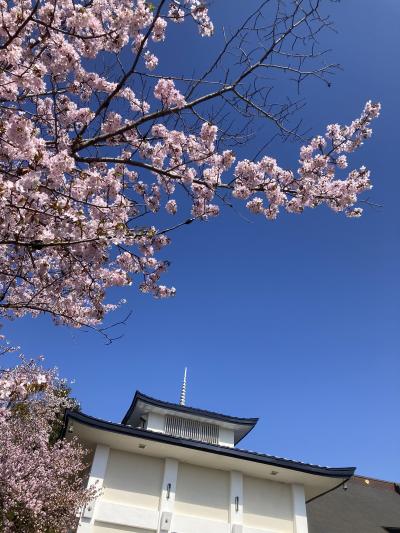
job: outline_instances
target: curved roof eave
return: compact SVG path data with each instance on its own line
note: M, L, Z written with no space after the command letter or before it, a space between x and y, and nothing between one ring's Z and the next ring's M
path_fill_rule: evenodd
M258 418L245 418L232 416L210 411L164 401L148 396L137 390L130 406L120 423L126 425L135 408L136 404L140 401L164 409L172 410L176 412L195 415L211 419L247 427L243 435L235 441L235 445L246 436L254 427L258 423Z
M333 478L349 478L353 476L356 467L350 467L334 468L315 465L255 452L205 443L186 439L179 438L164 434L141 429L132 428L127 426L102 420L82 413L67 411L65 415L63 434L64 437L69 420L74 420L85 425L98 429L137 437L159 442L206 452L223 455L228 457L240 459L284 468L294 470L308 474Z

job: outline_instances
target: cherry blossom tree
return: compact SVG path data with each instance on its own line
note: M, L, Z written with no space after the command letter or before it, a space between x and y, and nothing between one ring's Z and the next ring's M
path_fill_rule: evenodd
M38 0L0 0L0 314L4 319L49 312L58 323L95 328L118 303L105 303L106 289L136 283L141 291L161 298L175 294L175 289L161 284L160 277L169 264L158 255L169 242L172 229L218 215L223 206L241 202L252 213L274 220L282 210L293 214L323 204L350 217L360 217L359 195L371 187L369 171L364 167L349 169L347 156L371 136L370 122L379 115L380 105L368 101L359 116L347 125L329 124L324 134L309 139L293 119L302 102L288 97L282 87L289 74L297 85L312 78L326 83L335 66L326 62L316 39L331 22L321 12L321 0L266 0L234 31L225 34L223 44L205 70L190 64L186 73L165 71L161 53L169 34L179 30L179 24L190 24L201 33L198 38L212 38L215 32L208 8L202 0ZM293 138L301 144L298 169L287 169L262 148L256 156L239 157L255 128L260 129L266 123L284 138ZM173 222L165 223L168 214Z
M64 409L76 407L76 402L70 398L67 384L59 379L55 370L46 370L36 362L23 360L21 364L12 369L0 371L0 530L5 533L66 533L76 526L78 511L96 495L96 487L85 488L83 478L86 468L85 460L86 452L75 439L58 440Z

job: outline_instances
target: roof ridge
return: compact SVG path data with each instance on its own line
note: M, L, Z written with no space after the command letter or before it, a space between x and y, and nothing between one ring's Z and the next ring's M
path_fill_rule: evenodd
M372 481L376 481L382 483L390 484L395 485L399 485L399 482L393 481L385 480L378 478L373 477L366 475L359 474L353 476L354 478L367 480Z
M209 415L213 415L217 417L222 417L226 419L231 419L232 422L237 421L237 423L247 424L251 424L255 425L259 419L258 417L240 417L232 415L227 415L223 413L206 409L189 406L183 406L178 403L162 400L145 394L137 390L135 394L132 402L130 407L124 417L122 423L127 420L133 409L135 404L138 400L149 401L149 403L154 402L168 406L176 410L183 412L192 412L203 413Z

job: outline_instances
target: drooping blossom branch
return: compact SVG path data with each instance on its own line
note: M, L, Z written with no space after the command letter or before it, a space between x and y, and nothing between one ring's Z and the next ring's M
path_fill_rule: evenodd
M105 303L107 288L131 285L137 277L140 290L161 297L173 295L176 289L160 284L160 277L169 265L157 255L170 241L170 229L218 215L226 202L241 201L251 212L274 220L282 209L294 214L323 204L352 218L362 214L357 202L359 195L370 188L369 171L364 167L348 170L347 155L360 147L371 134L371 121L379 115L380 104L367 103L360 117L347 126L329 125L324 136L316 136L301 147L298 170L286 169L267 153L245 159L238 157L248 141L252 127L273 127L284 137L303 138L299 125L292 124L292 115L303 103L292 99L276 100L271 78L279 85L288 72L298 85L307 77L325 81L336 65L321 63L324 54L316 50L316 36L331 22L320 14L320 0L265 1L231 34L226 36L221 50L202 73L200 66L195 76L172 72L165 73L158 52L174 24L195 22L201 36L211 37L215 31L205 4L200 0L146 2L142 0L11 0L0 0L1 19L0 34L0 316L11 318L48 312L56 321L76 326L95 326L120 303ZM164 221L168 215L179 219L171 225Z

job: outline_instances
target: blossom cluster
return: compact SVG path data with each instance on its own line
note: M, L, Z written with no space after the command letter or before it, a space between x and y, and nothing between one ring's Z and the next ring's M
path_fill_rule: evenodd
M354 206L358 199L358 195L372 187L369 177L371 173L363 166L350 172L339 180L336 172L348 166L346 153L352 152L361 146L364 140L370 137L372 133L370 126L372 120L379 115L381 105L367 102L360 117L347 126L342 126L338 124L328 125L324 136L314 137L309 144L301 147L298 174L280 168L274 158L265 157L257 163L246 160L239 162L235 169L235 183L233 195L238 198L246 199L252 197L246 204L251 212L264 215L269 219L276 219L281 206L289 212L300 213L307 207L312 208L324 203L335 211L344 211L348 217L359 217L363 209ZM259 196L253 196L255 191L263 194Z
M162 102L164 106L169 107L173 107L182 108L186 103L184 96L175 88L175 84L172 80L164 79L160 79L157 83L154 89L154 96Z
M247 201L246 206L253 214L261 214L270 219L275 219L282 208L291 213L300 213L306 208L314 208L324 203L336 212L343 211L349 217L361 216L361 207L355 207L359 194L371 188L370 173L364 166L352 170L343 176L336 175L348 166L346 153L354 152L371 134L371 123L379 114L381 105L367 102L360 117L347 126L329 125L324 136L317 136L300 149L299 167L296 173L280 167L274 158L267 156L258 161L242 160L235 162L235 155L229 149L219 153L216 147L218 126L203 122L198 136L167 128L164 124L158 123L152 126L152 141L136 141L142 157L148 160L158 181L150 186L142 182L137 190L152 212L157 212L162 204L162 189L169 198L179 184L191 189L192 203L191 215L195 218L205 219L219 214L219 206L213 203L219 189L224 188L229 181L233 197ZM179 208L175 199L168 199L165 205L167 213L176 214ZM224 178L234 164L232 181L231 177Z
M26 533L46 533L50 531L66 533L76 526L76 517L81 508L96 496L96 487L85 488L83 477L87 466L85 462L86 452L74 439L63 441L58 440L57 435L64 410L75 406L75 402L68 396L64 381L58 379L56 370L47 370L36 362L23 360L21 364L13 368L0 370L0 530L5 533L12 533L19 531Z

